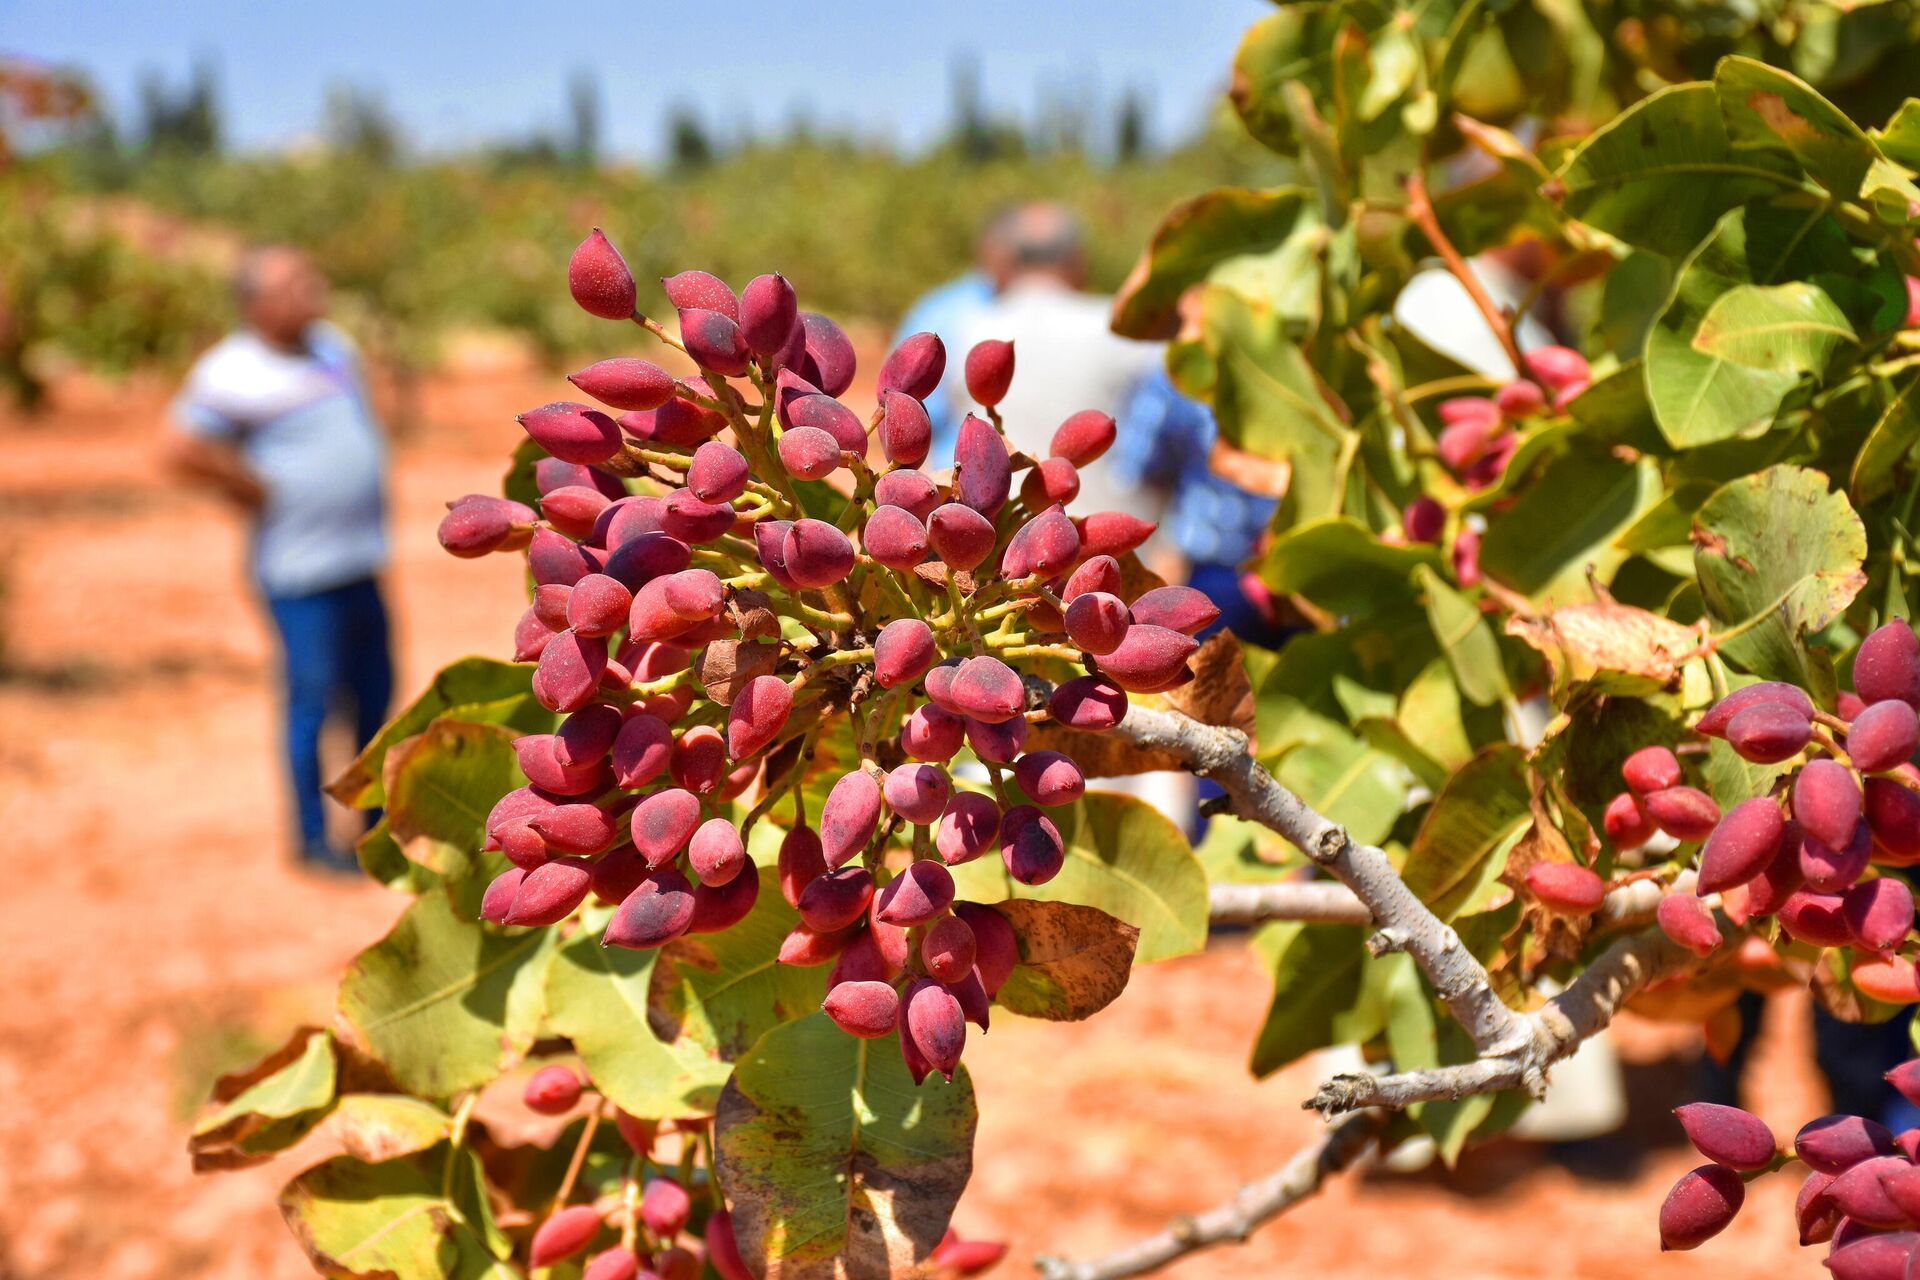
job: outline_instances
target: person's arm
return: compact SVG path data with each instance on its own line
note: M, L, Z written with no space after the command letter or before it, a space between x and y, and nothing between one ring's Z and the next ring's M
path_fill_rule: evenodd
M263 506L266 496L265 486L247 464L238 448L229 442L176 432L169 437L163 448L163 456L169 469L187 481L213 490L244 510L253 511Z
M268 497L263 482L248 464L240 447L245 430L218 393L222 364L217 353L204 357L191 371L182 390L169 409L169 429L161 446L161 457L168 470L185 481L213 491L244 511L257 511Z

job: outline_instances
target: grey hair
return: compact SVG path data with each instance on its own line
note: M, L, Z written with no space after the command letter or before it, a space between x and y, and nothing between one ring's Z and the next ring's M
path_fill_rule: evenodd
M1022 268L1062 267L1079 262L1085 255L1084 235L1079 220L1073 212L1062 205L1050 202L1033 202L1006 209L993 218L982 237L983 242L1003 252L1011 263Z

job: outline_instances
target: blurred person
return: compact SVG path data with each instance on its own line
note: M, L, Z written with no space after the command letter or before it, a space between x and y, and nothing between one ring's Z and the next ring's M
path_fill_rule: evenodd
M949 365L963 364L966 351L985 338L1012 341L1017 367L1011 388L999 407L1010 445L1036 458L1045 457L1053 433L1070 414L1091 408L1121 419L1134 388L1160 364L1162 347L1121 338L1109 329L1110 297L1086 291L1088 270L1083 231L1075 215L1059 204L1036 202L1015 207L997 219L989 237L1006 256L1006 278L997 296L961 329L949 353ZM1158 517L1158 501L1145 510L1138 489L1115 476L1107 459L1081 470L1078 510L1122 509L1149 521ZM928 458L929 468L951 466L951 440L944 451Z
M387 563L386 443L366 393L357 351L345 334L326 321L329 285L304 253L273 245L246 254L233 282L242 326L199 357L172 407L168 461L184 477L219 494L249 520L251 576L279 639L286 759L298 822L299 854L305 864L324 870L356 870L355 855L328 842L318 740L331 712L344 701L352 706L356 748L369 742L384 721L393 688L388 619L377 577Z
M952 345L1005 284L1009 265L1004 236L1004 214L989 221L974 242L974 266L965 273L931 289L913 303L903 317L895 337L895 344L918 332L934 332L949 344L948 365L938 387L923 401L932 425L931 450L927 466L933 470L949 465L963 412L958 400L963 391L964 350L953 350Z
M1276 649L1290 634L1272 614L1266 598L1250 598L1243 579L1277 510L1278 500L1246 489L1214 471L1210 460L1218 429L1210 408L1181 394L1162 367L1153 369L1137 386L1119 419L1122 425L1107 464L1116 480L1164 495L1161 535L1178 564L1164 561L1172 577L1205 593L1222 615L1201 637L1224 628L1245 642Z

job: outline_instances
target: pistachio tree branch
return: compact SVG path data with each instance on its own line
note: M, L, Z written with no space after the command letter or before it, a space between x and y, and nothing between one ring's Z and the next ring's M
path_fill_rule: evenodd
M1210 923L1214 925L1250 925L1273 921L1366 925L1373 923L1372 913L1347 886L1332 880L1306 881L1293 880L1258 884L1216 884L1210 887Z
M1528 1041L1511 1052L1484 1055L1469 1063L1381 1076L1354 1074L1337 1076L1323 1085L1306 1106L1329 1116L1365 1107L1403 1108L1414 1103L1437 1099L1451 1100L1523 1086L1537 1097L1544 1091L1546 1070L1607 1026L1627 1000L1657 980L1700 966L1703 960L1669 940L1657 927L1620 938L1565 989L1523 1020L1529 1027Z
M1534 1034L1528 1019L1499 1000L1486 971L1447 924L1432 913L1404 883L1382 849L1354 842L1343 828L1316 812L1255 760L1245 736L1236 730L1208 725L1177 712L1148 708L1135 704L1112 732L1140 746L1166 751L1181 760L1189 770L1222 786L1235 814L1273 829L1353 893L1379 931L1380 949L1404 950L1413 958L1483 1057L1503 1056L1524 1050Z
M1166 1230L1098 1259L1076 1261L1050 1255L1035 1259L1042 1280L1122 1280L1156 1270L1189 1254L1225 1243L1244 1243L1255 1229L1318 1191L1328 1177L1349 1167L1371 1146L1383 1122L1382 1112L1360 1111L1334 1122L1314 1143L1296 1153L1282 1168L1265 1178L1242 1187L1229 1201L1201 1214L1177 1218Z
M1271 921L1366 925L1374 923L1374 917L1353 891L1337 881L1286 881L1252 884L1216 884L1210 887L1210 922L1214 925L1251 925ZM1632 881L1610 890L1596 914L1593 925L1597 931L1611 932L1651 924L1664 893L1690 891L1695 873L1686 870L1668 887L1653 879Z

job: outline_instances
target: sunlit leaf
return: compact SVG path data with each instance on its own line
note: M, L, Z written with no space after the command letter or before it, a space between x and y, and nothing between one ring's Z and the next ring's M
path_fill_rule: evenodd
M964 1065L949 1084L935 1074L916 1087L906 1069L896 1035L877 1040L856 1039L842 1031L822 1012L770 1031L738 1065L720 1100L715 1135L718 1176L733 1215L736 1240L756 1273L768 1280L878 1280L911 1273L942 1238L971 1170L976 1107Z
M1672 256L1684 254L1701 241L1727 211L1757 197L1794 188L1801 180L1800 164L1765 150L1741 151L1729 139L1714 86L1697 82L1662 88L1627 109L1587 137L1568 158L1560 173L1566 211L1585 222L1627 242Z
M502 932L456 916L452 902L441 894L417 898L387 936L355 958L343 978L339 994L340 1013L405 1090L424 1096L443 1097L486 1083L519 1060L534 1039L543 1014L546 971L555 950L556 930L544 928Z
M1824 701L1832 686L1832 671L1808 649L1807 638L1835 619L1867 582L1861 567L1868 548L1864 527L1842 493L1830 493L1826 476L1804 468L1777 466L1726 484L1712 495L1698 512L1694 555L1702 594L1722 654L1759 677L1802 684Z
M1016 883L1007 874L1001 859L991 853L953 869L959 897L992 904L1011 898L1079 903L1096 908L1140 930L1137 961L1149 963L1198 950L1206 943L1208 904L1206 878L1183 832L1154 807L1130 795L1093 791L1073 804L1046 810L1066 845L1064 869L1050 882L1035 887Z

